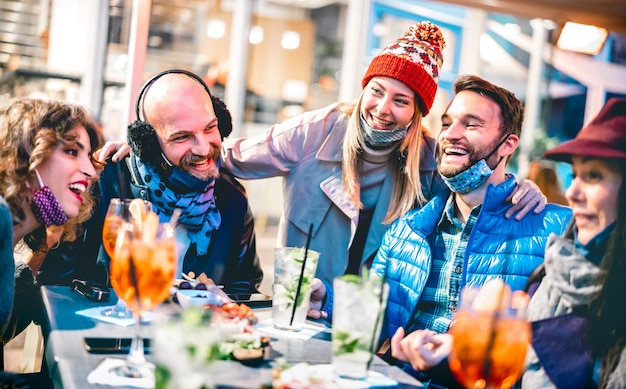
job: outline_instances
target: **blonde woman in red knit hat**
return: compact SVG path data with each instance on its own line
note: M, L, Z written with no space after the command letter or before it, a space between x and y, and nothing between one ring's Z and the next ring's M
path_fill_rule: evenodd
M347 103L336 103L324 108L304 113L272 127L260 136L226 140L223 144L222 167L240 179L256 179L280 176L284 178L283 190L284 206L279 229L278 246L305 246L311 229L310 248L321 253L316 276L329 286L336 276L360 271L361 266L375 255L388 224L412 208L424 204L436 192L445 188L437 172L435 141L429 132L421 126L421 120L431 109L437 88L443 58L444 38L438 27L429 21L411 25L404 35L380 52L371 62L362 81L363 90L358 100ZM509 215L520 210L516 217L522 217L537 205L530 198L541 197L536 211L542 211L545 201L535 186L529 185L518 191ZM326 289L317 279L314 284L313 307L319 308ZM316 309L310 312L313 318L326 317L326 313Z
M429 21L411 25L405 34L373 58L362 80L363 91L357 101L336 104L303 114L271 127L265 134L251 138L227 140L223 146L223 166L238 178L251 179L284 176L284 209L279 230L278 245L304 247L311 228L310 248L321 253L316 276L329 287L335 277L348 273L358 273L362 265L375 255L388 224L417 205L423 204L435 193L445 187L437 172L435 140L421 125L422 117L428 113L433 103L443 60L442 53L445 43L440 29ZM328 313L319 310L326 287L317 279L314 288L312 317L326 317Z

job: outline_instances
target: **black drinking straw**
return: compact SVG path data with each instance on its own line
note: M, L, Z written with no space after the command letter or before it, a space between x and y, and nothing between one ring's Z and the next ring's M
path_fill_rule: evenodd
M305 249L302 266L300 275L296 292L293 306L290 321L290 327L293 323L298 300L298 298L301 292L301 288L307 259L308 251L312 234L313 224L311 224L309 228Z
M117 170L117 177L119 189L119 194L120 198L122 201L126 199L126 192L125 181L122 170L121 166L122 162L122 160L118 160L116 164ZM125 216L127 215L122 215Z

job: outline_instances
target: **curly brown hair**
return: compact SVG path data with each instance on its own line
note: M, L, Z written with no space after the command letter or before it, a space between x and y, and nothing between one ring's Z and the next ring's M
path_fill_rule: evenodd
M12 212L14 225L24 220L26 216L25 209L30 209L32 191L28 183L35 174L35 170L53 153L59 144L72 145L77 142L78 135L74 129L81 124L87 131L92 152L103 145L103 136L100 126L88 111L80 106L63 102L21 97L0 108L0 137L2 144L0 148L0 194L4 197ZM71 241L75 240L79 226L91 216L94 199L86 192L77 217L70 220L63 226L63 235L62 240ZM45 226L41 226L24 238L25 243L34 251L46 250L46 233ZM91 160L97 172L102 169L102 164L91 156Z

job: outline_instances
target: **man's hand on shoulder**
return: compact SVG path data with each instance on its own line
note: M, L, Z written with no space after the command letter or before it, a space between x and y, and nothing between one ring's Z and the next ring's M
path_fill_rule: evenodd
M124 141L107 141L103 147L99 149L94 152L94 158L99 161L104 162L110 157L113 162L116 162L120 160L129 155L131 150L129 145Z

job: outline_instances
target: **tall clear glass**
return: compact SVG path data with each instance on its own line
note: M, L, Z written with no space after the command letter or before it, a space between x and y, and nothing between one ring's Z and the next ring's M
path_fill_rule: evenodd
M343 378L362 380L368 378L368 372L378 340L381 328L389 290L388 284L372 272L369 278L366 273L363 279L355 275L346 275L335 279L333 283L334 298L333 303L332 345L333 347L332 364L336 375Z
M311 292L311 286L316 270L319 257L319 253L309 249L308 251L303 248L289 247L282 247L275 250L273 294L272 313L273 326L281 330L300 331L303 327L308 309ZM306 263L305 258L306 251Z
M149 213L152 217L147 217L141 226L136 223L123 223L117 238L113 257L111 259L111 283L118 296L131 308L135 322L135 334L132 341L131 349L124 365L113 369L113 373L123 376L132 377L145 377L152 374L145 358L141 333L141 316L143 311L149 311L164 301L169 295L171 286L174 282L177 260L174 228L168 224L159 224L157 214Z
M109 204L103 225L102 236L103 247L111 259L113 256L117 234L124 219L132 221L135 216L148 214L146 213L152 210L152 205L149 201L140 199L128 199L112 198ZM101 311L101 315L119 318L132 318L132 312L121 298L118 299L115 305Z
M457 313L450 331L453 337L453 346L450 356L450 368L459 382L468 389L481 389L510 388L517 382L523 370L527 347L531 340L531 327L525 317L526 308L530 298L522 291L512 292L503 284L495 288L487 286L481 290L477 288L465 288L462 293L461 308Z

